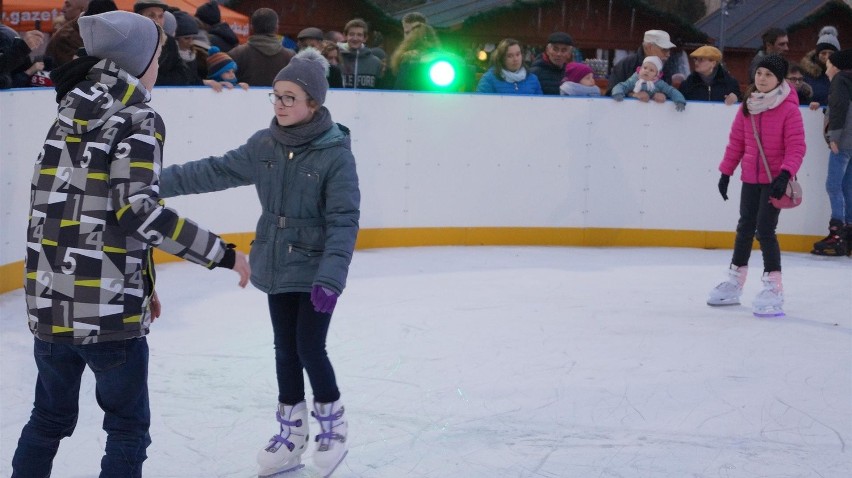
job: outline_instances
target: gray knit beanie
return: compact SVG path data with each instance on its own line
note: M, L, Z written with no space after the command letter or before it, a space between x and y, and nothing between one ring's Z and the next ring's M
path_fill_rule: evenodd
M180 11L175 11L174 15L177 24L176 28L175 37L180 37L185 36L196 35L199 31L198 25L194 17L186 12ZM205 50L210 48L208 46Z
M134 77L140 77L145 73L152 62L160 41L160 30L153 20L135 13L124 11L112 11L96 15L82 16L78 20L82 41L87 54L98 58L112 60L122 69Z
M279 81L290 81L297 84L304 89L306 93L320 105L324 103L329 85L327 79L330 64L315 48L305 48L295 55L285 67L274 78L273 85Z

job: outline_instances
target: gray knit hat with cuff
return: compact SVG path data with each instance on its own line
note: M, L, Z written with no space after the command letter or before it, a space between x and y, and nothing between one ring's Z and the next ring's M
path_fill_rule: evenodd
M160 30L153 20L135 13L124 11L112 11L96 15L86 16L81 16L78 21L80 29L80 34L87 54L98 58L112 60L122 69L133 76L139 78L146 72L153 60L160 42Z
M305 48L295 55L285 67L274 77L273 86L279 81L290 81L300 86L313 99L320 105L324 103L329 85L327 79L330 64L315 48Z

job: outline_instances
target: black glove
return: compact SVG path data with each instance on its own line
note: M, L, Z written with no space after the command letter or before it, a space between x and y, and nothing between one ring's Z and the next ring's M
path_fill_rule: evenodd
M718 184L718 188L722 197L726 202L728 199L727 192L730 180L730 176L723 173L720 178Z
M230 269L233 269L235 265L236 257L235 249L236 245L232 243L228 243L225 252L221 261L212 268L219 267Z
M790 173L786 170L781 170L777 177L773 179L770 188L770 197L777 199L779 199L785 194L790 177Z

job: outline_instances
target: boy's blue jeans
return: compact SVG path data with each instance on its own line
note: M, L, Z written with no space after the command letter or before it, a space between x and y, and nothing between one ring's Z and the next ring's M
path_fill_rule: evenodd
M852 224L852 164L849 162L852 157L852 150L846 149L841 149L837 155L831 151L829 157L828 172L826 182L826 190L829 197L831 212L831 218L845 222L847 224Z
M53 461L61 439L72 434L77 421L79 393L82 373L87 365L93 371L96 379L96 400L104 412L103 428L107 433L105 455L102 459L100 478L132 478L141 477L142 464L147 457L146 449L150 444L150 413L147 380L149 351L146 338L140 338L83 345L72 345L49 343L35 338L34 355L38 370L33 411L29 421L23 428L12 463L13 478L42 478L50 476Z

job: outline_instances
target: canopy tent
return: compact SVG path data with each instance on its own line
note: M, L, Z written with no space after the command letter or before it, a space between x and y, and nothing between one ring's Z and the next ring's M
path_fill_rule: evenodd
M39 20L41 24L41 30L50 33L54 32L53 19L61 14L62 0L2 0L2 23L20 32L27 31L35 29L35 21ZM249 17L220 5L222 21L228 24L238 37L241 43L247 40L249 33ZM166 0L167 4L192 14L196 11L197 7L205 3L205 0ZM114 0L117 6L122 10L133 11L134 0Z

